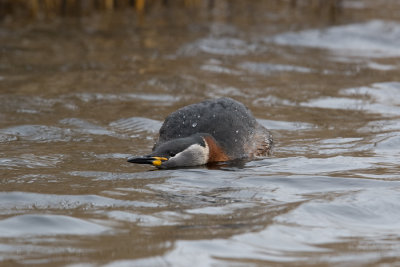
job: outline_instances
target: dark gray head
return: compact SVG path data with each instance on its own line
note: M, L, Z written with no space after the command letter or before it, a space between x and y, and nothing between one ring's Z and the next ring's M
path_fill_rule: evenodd
M188 137L175 139L161 144L155 148L151 154L141 157L133 157L128 159L128 162L142 164L151 164L159 168L169 168L191 166L203 165L208 163L209 155L209 147L202 134L196 134Z

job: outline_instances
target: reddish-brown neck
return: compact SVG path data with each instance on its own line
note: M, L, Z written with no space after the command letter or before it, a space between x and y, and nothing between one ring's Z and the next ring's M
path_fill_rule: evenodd
M229 158L222 149L215 141L215 139L210 136L205 136L204 139L206 141L209 148L209 157L208 162L215 162L226 161L230 160Z

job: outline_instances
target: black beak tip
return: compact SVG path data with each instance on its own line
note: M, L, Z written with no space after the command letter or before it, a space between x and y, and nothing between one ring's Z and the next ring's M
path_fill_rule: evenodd
M152 159L148 157L132 157L127 159L127 162L131 163L142 164L150 164L152 163Z

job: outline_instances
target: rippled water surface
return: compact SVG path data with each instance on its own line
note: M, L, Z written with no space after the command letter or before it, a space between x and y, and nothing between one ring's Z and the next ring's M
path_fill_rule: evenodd
M23 26L12 20L3 21L0 26L0 265L28 264L49 266L83 264L77 266L186 266L349 265L400 266L400 4L395 1L347 1L335 7L311 5L306 1L215 1L214 6L202 5L184 8L155 6L141 16L129 11L98 13L80 18L67 17L33 22ZM217 166L170 170L159 170L125 162L129 156L145 154L151 150L164 118L179 107L206 99L227 96L245 103L261 123L272 131L275 141L274 154L269 158L255 161L224 164Z

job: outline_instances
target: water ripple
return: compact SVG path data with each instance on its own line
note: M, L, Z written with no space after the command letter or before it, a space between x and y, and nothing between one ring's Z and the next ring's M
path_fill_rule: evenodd
M139 117L130 117L132 118L121 119L110 123L109 126L124 134L132 135L143 132L156 133L157 133L160 128L162 124L160 121Z
M186 45L179 50L178 54L191 55L195 55L201 52L216 55L231 55L229 56L238 55L244 55L256 50L257 46L248 43L243 40L235 38L222 37L220 38L208 38L200 39L195 42L191 44Z
M0 212L3 213L8 211L6 210L42 209L73 209L79 207L96 208L119 207L158 207L158 203L152 203L139 201L121 200L105 197L94 195L65 195L45 194L22 192L0 192Z
M22 215L7 218L7 219L0 220L0 237L21 237L41 235L90 235L99 234L110 229L104 226L73 217L62 215L31 214L30 214Z
M287 65L279 64L264 63L250 62L244 62L240 64L239 63L239 67L245 70L259 74L266 75L271 74L275 72L294 72L309 73L313 71L312 69L304 67L298 66Z
M400 82L385 82L383 83L377 83L373 84L369 87L366 86L357 88L350 88L341 90L340 94L348 97L323 97L310 100L301 104L301 106L308 107L313 107L333 109L358 110L361 111L386 115L400 115L400 102L397 97L400 91Z
M12 137L16 137L19 140L23 140L39 142L57 142L61 141L66 142L71 140L71 129L63 129L59 127L54 126L36 125L21 125L2 129L0 129L0 136L4 136L2 139L6 140Z
M22 154L21 156L15 157L0 158L0 166L7 169L22 168L38 168L40 167L45 168L49 168L57 166L66 156L62 154L48 155L40 156L32 154Z
M374 20L367 22L332 27L322 30L309 30L297 32L290 32L276 35L272 37L265 38L266 43L273 42L281 45L302 46L328 49L336 53L352 56L371 57L396 57L400 56L400 48L398 44L400 37L400 24L396 22L383 21L379 20Z

